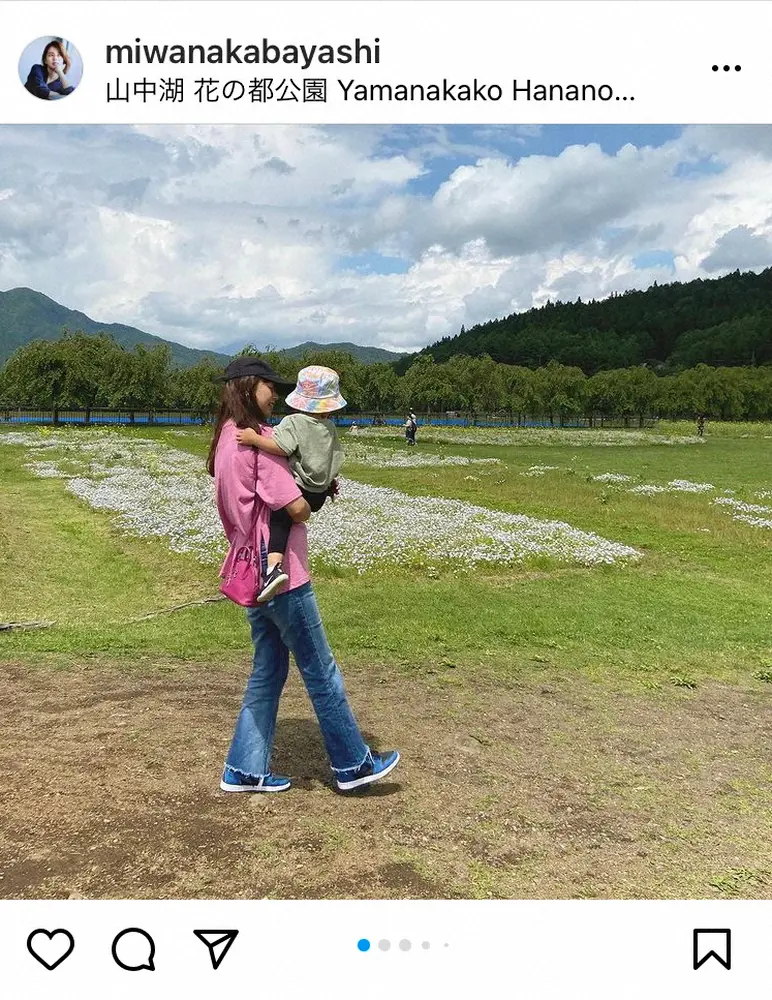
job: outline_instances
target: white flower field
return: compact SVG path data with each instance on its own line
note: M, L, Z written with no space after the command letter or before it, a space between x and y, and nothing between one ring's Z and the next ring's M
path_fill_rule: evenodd
M416 559L467 567L482 563L508 565L538 556L564 563L592 565L639 559L642 554L629 546L577 529L564 522L505 513L458 501L427 496L413 497L394 489L368 485L341 477L341 495L335 503L329 503L309 521L310 557L365 571L381 564ZM224 541L214 502L213 482L196 457L158 441L99 429L87 432L49 431L5 434L1 441L26 447L31 455L25 466L37 476L65 478L67 490L97 509L113 512L121 528L138 536L162 538L172 551L190 553L205 563L223 555ZM348 449L348 460L380 468L417 468L500 464L498 459L472 459L459 456L446 457L358 447Z

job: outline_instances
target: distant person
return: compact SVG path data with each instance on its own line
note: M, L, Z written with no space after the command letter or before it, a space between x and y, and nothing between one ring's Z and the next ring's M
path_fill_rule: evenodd
M703 437L706 418L706 415L700 414L697 419L697 428L698 436Z
M360 430L359 425L354 421L351 425L349 433L352 435L358 435Z
M415 446L416 442L417 421L414 413L411 412L406 418L404 426L405 435L408 446Z
M316 713L338 790L345 791L358 788L387 776L401 759L397 751L374 753L366 744L346 697L342 675L327 641L309 575L306 530L310 509L291 473L286 459L240 446L236 440L237 431L250 426L262 436L271 436L269 421L279 388L291 387L259 357L242 356L231 361L226 370L217 418L206 467L215 480L218 512L230 546L221 573L227 576L245 546L256 546L260 554L260 573L265 574L265 545L268 537L270 510L284 508L293 523L287 550L288 588L271 601L246 608L254 649L252 669L219 786L223 792L283 792L291 787L290 779L270 772L270 761L280 697L288 675L290 651L300 672Z
M239 444L253 447L272 455L287 458L295 480L313 513L321 508L328 496L334 499L338 491L337 476L344 458L335 424L328 417L346 406L346 400L340 395L338 374L331 368L313 365L302 369L298 375L296 388L286 397L286 404L297 411L283 418L274 430L272 437L262 435L250 427L237 431L236 437ZM289 578L282 565L292 523L291 517L281 508L271 514L268 553L268 571L257 599L260 603L270 600Z
M70 71L71 61L62 43L57 40L52 40L45 46L42 57L42 64L34 64L29 73L25 86L28 91L38 98L46 100L57 99L71 94L75 88L69 84L66 74Z

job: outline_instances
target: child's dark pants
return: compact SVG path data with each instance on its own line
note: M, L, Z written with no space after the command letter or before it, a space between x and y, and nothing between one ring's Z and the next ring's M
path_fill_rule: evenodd
M292 519L284 507L276 511L272 512L270 518L270 530L268 552L273 553L279 552L283 554L286 550L290 531L293 523ZM323 505L329 494L329 491L321 492L312 492L301 488L302 495L309 504L312 512L317 512Z

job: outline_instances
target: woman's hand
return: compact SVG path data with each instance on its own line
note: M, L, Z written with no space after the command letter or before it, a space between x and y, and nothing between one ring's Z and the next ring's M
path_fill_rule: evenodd
M54 69L57 75L60 79L64 79L64 61L60 56L55 59L54 65Z

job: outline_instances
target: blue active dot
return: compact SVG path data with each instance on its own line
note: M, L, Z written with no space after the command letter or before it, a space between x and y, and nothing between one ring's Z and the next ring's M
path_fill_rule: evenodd
M369 940L363 938L358 941L357 944L358 949L362 952L365 952L369 950L371 946L371 944Z

